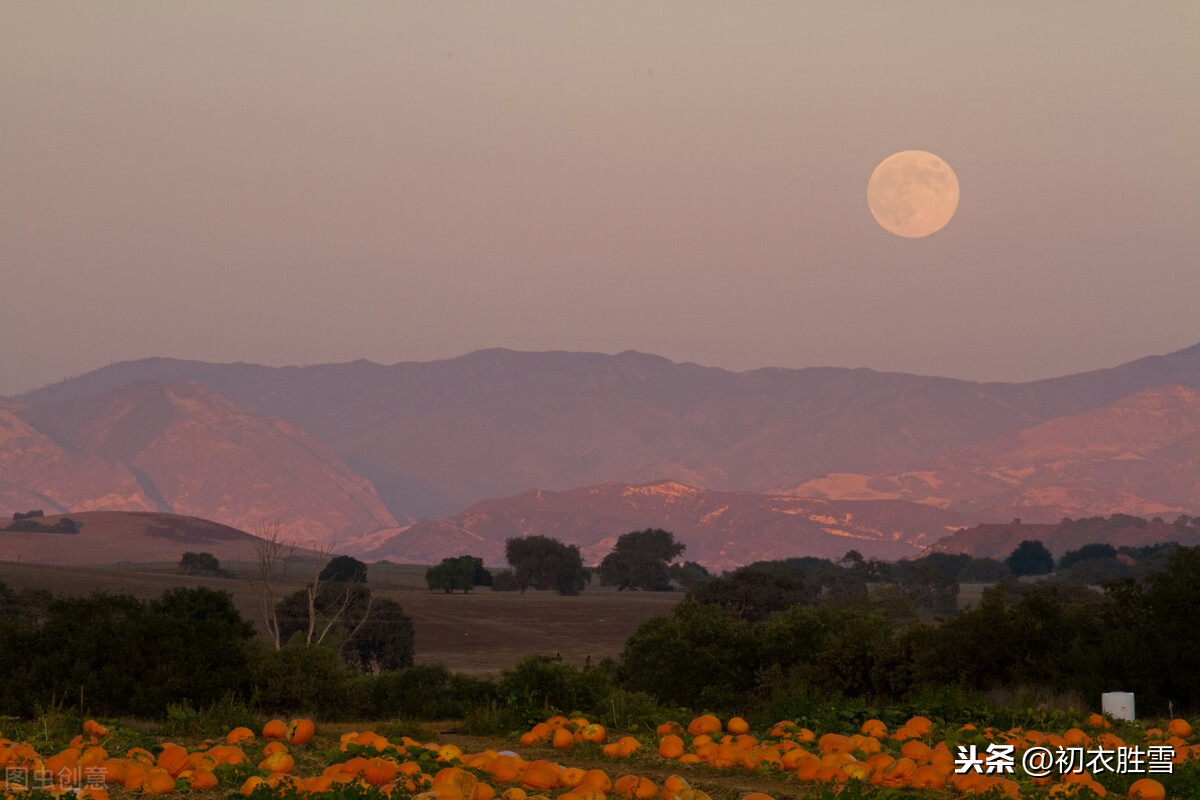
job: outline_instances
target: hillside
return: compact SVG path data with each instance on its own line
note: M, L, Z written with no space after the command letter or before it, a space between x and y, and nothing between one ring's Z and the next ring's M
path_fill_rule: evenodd
M1068 516L1106 515L1117 512L1148 516L1173 515L1200 509L1200 392L1174 384L1137 392L1115 403L1018 431L976 446L951 451L936 459L927 470L886 474L839 474L801 483L790 490L798 496L838 499L898 499L956 509L984 521L1016 517L1045 522Z
M63 565L95 565L125 562L178 562L184 552L210 552L221 561L254 561L256 537L234 528L194 517L148 512L84 511L61 515L48 515L39 521L51 526L65 515L80 525L78 534L12 532L0 530L0 562L14 562ZM317 553L298 549L294 555L315 559ZM2 520L0 528L10 525L10 520Z
M982 524L958 531L938 541L932 549L939 552L964 553L981 558L1005 559L1025 540L1040 540L1056 559L1069 552L1093 543L1106 543L1118 547L1142 547L1168 542L1175 542L1183 546L1200 546L1200 529L1193 525L1174 524L1168 521L1129 520L1129 524L1119 525L1106 524L1099 518L1090 518L1087 525L1078 519L1073 523L1035 524L1014 521L1004 524Z
M42 451L18 442L15 430L0 445L0 451L23 453L21 471L9 479L10 485L24 489L24 497L12 491L14 510L38 506L37 496L54 500L46 511L84 510L95 507L161 511L206 518L247 530L276 519L295 541L327 545L371 529L396 525L366 480L354 474L332 452L286 421L248 414L221 395L194 382L168 383L143 380L97 395L38 405L19 412L28 439L37 439ZM64 496L64 490L93 475L91 483Z
M808 555L837 559L853 548L867 556L892 560L915 555L946 532L965 525L965 517L927 506L893 501L836 502L747 493L702 490L666 481L643 485L607 484L561 492L533 491L509 498L481 502L454 516L434 521L423 521L400 530L380 532L348 544L349 549L364 558L434 564L442 558L466 553L482 557L486 563L503 563L506 539L541 534L579 545L586 564L596 564L608 553L622 533L656 527L669 530L688 547L681 557L720 571L752 561Z
M1197 433L1200 345L1104 370L1025 384L984 383L842 368L766 369L737 373L644 355L486 350L442 361L385 366L366 362L282 368L155 359L118 364L5 401L0 408L0 513L42 506L49 512L98 508L166 511L206 517L250 531L263 519L280 519L295 538L336 544L415 523L417 531L492 498L510 498L535 490L562 494L584 487L671 481L705 491L852 500L909 501L945 509L969 524L1022 517L1028 522L1119 512L1149 515L1200 511L1200 441Z

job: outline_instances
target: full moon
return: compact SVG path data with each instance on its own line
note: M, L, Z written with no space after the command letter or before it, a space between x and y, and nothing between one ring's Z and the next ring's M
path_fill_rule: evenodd
M870 210L875 219L883 228L896 235L911 238L925 237L943 228L953 216L957 208L959 197L959 185L955 174L946 162L932 153L916 150L897 152L888 157L875 168L868 182L867 197Z

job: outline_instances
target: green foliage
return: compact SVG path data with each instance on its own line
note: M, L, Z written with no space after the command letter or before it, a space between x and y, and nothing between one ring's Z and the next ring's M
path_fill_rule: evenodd
M1008 557L1005 562L1014 576L1037 575L1049 574L1053 570L1054 564L1053 556L1042 542L1038 540L1023 540Z
M896 569L899 587L904 594L918 608L941 614L952 614L956 610L959 584L953 575L970 561L968 557L961 561L951 558L942 558L940 553L910 562L901 562Z
M567 713L596 709L602 705L612 689L612 676L605 670L597 668L579 669L561 662L561 657L531 656L519 661L512 669L503 671L497 689L499 696L507 698L509 703L531 711L536 721L555 711Z
M508 539L506 543L506 557L514 572L515 581L521 592L529 588L540 589L552 589L561 595L577 595L585 588L591 576L584 568L578 546L565 544L544 535Z
M259 725L258 715L247 703L232 694L228 694L224 698L201 709L196 709L186 700L168 705L167 710L166 721L162 729L162 734L173 737L183 736L222 737L235 727L243 726L256 729Z
M427 569L425 579L430 590L441 590L447 593L456 591L469 592L477 585L492 585L493 579L490 572L483 567L483 562L481 558L464 555L454 558L444 558L439 565Z
M621 534L611 552L601 561L598 570L602 585L617 586L619 590L638 589L653 591L665 591L670 589L670 574L667 563L684 552L686 545L675 541L673 533L660 529L647 529Z
M354 673L345 666L333 650L322 647L310 647L294 638L278 651L264 645L257 648L257 657L251 666L254 688L253 702L264 714L279 715L308 713L334 718L345 715L357 706L354 694Z
M1066 553L1058 560L1057 569L1062 570L1069 568L1077 562L1092 559L1116 559L1117 551L1115 547L1107 543L1092 543Z
M327 582L320 585L312 600L316 617L310 621L309 589L300 590L286 597L277 604L276 611L282 640L291 641L298 636L300 644L321 645L334 649L348 665L365 672L403 668L413 664L414 637L412 620L395 600L374 596L368 587L360 583ZM321 636L328 626L332 634ZM309 637L310 623L313 633Z
M365 563L351 556L341 555L334 558L323 568L318 577L318 581L328 581L344 583L367 583L367 567Z
M1012 575L1011 571L1005 563L991 558L973 558L957 572L957 580L961 583L993 583L1003 580Z
M510 569L497 571L493 576L492 591L499 592L517 591L521 588L517 582L516 573Z
M230 577L231 573L221 568L219 560L211 553L207 552L196 553L188 551L183 554L179 563L179 571L184 574L209 577Z
M686 561L681 564L673 564L668 567L669 577L678 583L686 590L701 582L710 578L711 574L703 565L690 561Z
M351 619L355 627L350 635L342 640L340 651L346 663L364 672L400 669L412 666L415 652L414 631L412 618L404 612L400 603L389 598L376 597L371 600L369 615L362 621L362 614L367 611L352 607Z
M619 670L622 685L627 689L646 692L670 705L717 708L730 706L754 686L755 664L753 639L749 625L724 613L719 606L686 599L675 606L670 617L655 617L642 624L627 641L621 659Z
M918 565L937 568L955 580L961 580L960 575L962 571L973 559L967 554L956 554L937 552L933 552L919 558L899 564Z
M1060 567L1058 577L1087 585L1099 585L1110 581L1133 577L1135 573L1134 568L1114 557L1098 557L1072 561L1066 568Z
M474 709L497 697L497 687L491 682L451 672L443 665L417 665L404 669L384 672L369 679L367 692L372 715L430 720L465 718Z
M772 565L754 564L736 569L731 573L699 583L689 593L689 597L702 604L718 606L733 618L750 621L761 621L776 612L782 611L806 600L805 584L797 571L780 561Z
M401 785L396 785L386 795L380 788L361 781L351 781L342 783L335 782L329 789L321 793L322 800L408 800L413 796ZM248 800L309 800L310 794L291 782L281 782L275 788L264 783L257 787L247 796ZM238 791L228 793L227 800L246 800Z
M15 673L29 699L18 705L18 713L27 713L31 703L46 703L56 696L82 697L82 705L96 714L132 713L150 718L164 715L169 704L186 698L195 703L210 705L229 693L244 694L248 691L247 667L255 631L237 613L228 594L204 588L165 591L161 599L145 603L128 596L96 594L86 597L58 599L50 603L42 626L5 642L18 650Z
M42 522L36 519L26 518L12 521L4 530L10 532L27 532L69 534L76 534L83 525L67 517L61 517L57 522L51 523Z

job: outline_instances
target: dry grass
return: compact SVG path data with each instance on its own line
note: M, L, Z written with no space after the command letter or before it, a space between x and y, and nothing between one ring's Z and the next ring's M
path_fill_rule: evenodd
M378 595L396 600L414 620L416 657L418 663L444 663L449 669L475 675L495 675L527 655L561 655L565 662L580 666L618 655L629 635L644 621L657 614L667 614L682 595L678 593L621 592L593 587L576 597L561 597L550 592L530 591L526 593L492 592L484 587L466 595L427 591L424 580L425 566L374 564L368 566L369 582ZM235 578L208 578L179 575L172 564L129 564L113 566L72 567L0 562L0 580L15 589L48 589L58 594L75 595L93 592L125 593L148 600L175 586L205 586L230 593L239 612L261 628L261 605L248 579L254 565L249 562L222 562L222 567L233 571ZM315 563L294 563L287 580L280 588L284 594L301 589L318 568Z

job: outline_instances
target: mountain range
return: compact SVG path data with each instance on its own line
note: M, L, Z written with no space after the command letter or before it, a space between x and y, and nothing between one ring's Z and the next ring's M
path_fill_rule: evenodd
M548 531L576 542L593 558L624 530L672 526L692 537L686 557L716 566L771 555L842 554L851 540L864 555L892 557L921 548L953 528L1020 517L1030 522L1113 512L1165 515L1200 510L1200 350L1199 346L1106 369L1029 383L982 383L862 369L764 369L738 373L644 355L486 350L453 359L386 366L365 362L281 368L156 358L120 363L0 402L0 511L44 508L47 513L107 509L166 512L202 517L246 530L277 521L297 540L395 560L427 560L475 548L480 554L502 552L503 537Z

